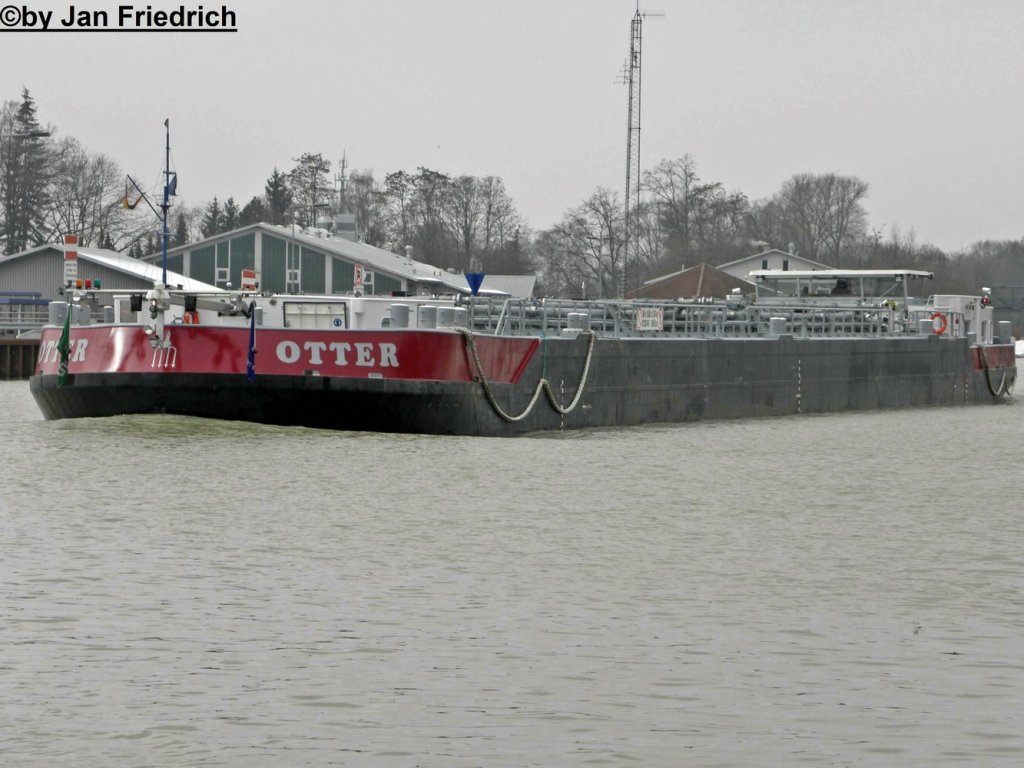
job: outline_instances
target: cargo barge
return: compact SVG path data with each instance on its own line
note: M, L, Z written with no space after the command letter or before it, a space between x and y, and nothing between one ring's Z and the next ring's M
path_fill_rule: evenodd
M926 295L930 273L910 270L828 270L804 272L762 270L750 274L753 292L712 301L587 301L472 298L269 295L254 291L210 294L185 293L157 284L146 294L77 290L51 305L30 390L46 419L161 413L331 429L478 436L511 436L542 431L908 407L993 404L1011 397L1017 373L1010 323L995 323L986 296Z

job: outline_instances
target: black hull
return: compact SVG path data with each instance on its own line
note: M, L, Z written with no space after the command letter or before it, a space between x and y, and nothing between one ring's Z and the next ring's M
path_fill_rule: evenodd
M538 431L907 407L964 405L997 402L1016 374L1016 368L990 372L976 370L966 341L934 337L858 339L598 339L579 401L571 413L559 414L543 392L528 409L539 379L549 380L555 401L564 408L574 400L587 358L587 337L550 340L530 364L518 385L487 385L483 383L258 375L256 384L237 374L76 374L60 389L53 375L32 377L30 389L47 420L138 413L164 413L330 429L456 435L510 436Z

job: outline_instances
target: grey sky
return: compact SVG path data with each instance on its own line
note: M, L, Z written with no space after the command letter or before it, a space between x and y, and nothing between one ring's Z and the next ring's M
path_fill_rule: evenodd
M24 84L37 100L41 120L116 160L126 172L155 184L162 160L163 119L172 119L172 155L184 201L192 205L232 195L241 206L260 191L274 166L287 171L301 152L320 152L335 162L345 150L351 168L384 174L424 166L452 174L499 175L531 228L546 229L601 185L621 193L624 185L627 91L618 81L627 56L635 0L319 0L288 4L267 0L227 0L241 30L235 34L0 34L0 98L17 99ZM652 0L640 9L665 13L644 23L642 166L691 153L702 178L759 199L771 195L794 172L835 172L859 176L871 185L867 206L873 228L914 230L918 240L954 250L980 239L1023 238L1024 108L1022 104L1024 4L1016 0L783 0ZM66 16L70 2L29 0L26 6ZM77 2L75 7L114 10L119 3ZM181 4L148 0L154 8L174 8Z

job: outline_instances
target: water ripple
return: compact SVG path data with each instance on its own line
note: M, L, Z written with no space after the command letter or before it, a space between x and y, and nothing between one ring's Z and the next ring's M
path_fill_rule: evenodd
M1013 487L1022 435L1021 407L940 409L590 432L512 440L347 434L169 417L134 417L49 423L39 420L21 383L0 383L0 407L7 433L0 512L0 684L0 763L12 766L504 766L1018 765L1024 757L1024 681L1020 499ZM937 471L938 446L955 447L956 461Z

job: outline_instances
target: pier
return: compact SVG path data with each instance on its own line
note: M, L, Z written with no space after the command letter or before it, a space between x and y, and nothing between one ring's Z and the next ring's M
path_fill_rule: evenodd
M37 360L39 345L39 339L22 339L7 337L0 337L0 380L11 380L28 379L33 373Z
M0 380L28 379L33 373L38 356L39 342L38 338L18 337L28 331L37 331L47 320L47 302L39 293L18 291L0 291Z

